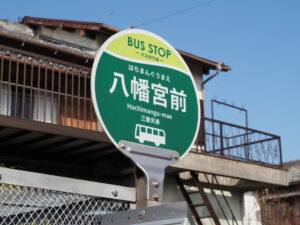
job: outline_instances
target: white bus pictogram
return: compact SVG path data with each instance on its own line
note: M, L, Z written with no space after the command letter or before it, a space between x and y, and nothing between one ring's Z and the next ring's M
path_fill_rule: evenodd
M135 133L135 139L138 139L140 143L144 143L144 141L147 141L152 142L157 146L159 146L161 144L165 144L166 142L166 135L164 130L147 126L139 124L136 124Z

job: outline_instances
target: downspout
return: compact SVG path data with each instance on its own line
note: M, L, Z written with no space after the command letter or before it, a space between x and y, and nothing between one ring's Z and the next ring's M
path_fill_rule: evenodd
M204 88L204 85L209 81L218 75L219 73L222 69L222 66L225 64L222 62L218 62L216 66L216 72L210 76L205 80L202 82L202 88Z
M205 139L206 134L205 130L206 130L205 126L205 122L204 97L204 84L205 84L212 79L217 76L222 69L222 66L225 64L222 62L218 62L216 66L216 70L215 73L210 76L205 80L201 83L202 99L200 100L201 118L201 122L200 129L198 135L198 146L200 146L200 151L206 151L206 137ZM213 127L213 124L212 125Z

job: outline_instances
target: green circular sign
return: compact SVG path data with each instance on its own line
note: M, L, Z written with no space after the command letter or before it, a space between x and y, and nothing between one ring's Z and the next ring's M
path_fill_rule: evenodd
M200 112L196 89L191 72L179 53L167 42L160 37L154 34L143 30L133 29L129 29L118 33L112 36L103 44L98 52L93 65L91 83L92 99L97 116L110 139L119 149L118 144L121 140L177 151L181 157L191 148L195 141L200 123Z

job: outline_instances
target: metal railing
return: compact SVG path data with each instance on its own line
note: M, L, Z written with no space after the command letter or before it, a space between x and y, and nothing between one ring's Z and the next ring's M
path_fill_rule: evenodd
M281 141L279 136L257 130L229 123L222 121L205 118L204 117L203 122L205 128L205 132L200 135L201 139L198 143L203 145L206 152L212 154L236 159L241 160L258 162L275 165L281 165L282 163Z
M55 176L31 172L0 167L0 173L1 177L0 184L0 224L5 225L65 225L78 224L101 225L102 215L115 212L129 210L133 199L134 189L126 187L88 181ZM119 192L118 196L112 194L111 192Z
M9 51L0 50L0 115L12 116L26 119L96 131L103 131L96 117L93 107L90 91L90 70L58 63L52 62L47 59L36 58ZM210 153L222 156L226 156L247 161L255 161L272 164L282 164L280 137L278 136L220 121L205 118L201 130L205 128L205 132L200 133L198 142L201 150Z
M55 191L9 184L0 184L0 224L7 225L30 225L41 224L45 225L64 224L101 224L101 215L118 211L129 210L129 203L122 201L109 199L105 199L91 196Z
M0 52L0 115L12 116L26 119L67 126L91 130L102 130L98 122L93 108L90 91L90 71L62 64L52 62L45 59L41 59L14 53L9 51L4 52Z

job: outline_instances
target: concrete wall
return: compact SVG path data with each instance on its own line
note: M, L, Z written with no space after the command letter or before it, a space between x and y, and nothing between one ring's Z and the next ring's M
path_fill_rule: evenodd
M234 224L232 219L232 215L223 198L220 190L217 190L205 189L205 191L222 225L228 225L227 221L226 221L225 217L226 216L228 220L230 224ZM243 223L243 197L242 193L233 190L231 191L223 191L224 194L233 212L235 217L238 222L238 224L242 225ZM202 220L204 221L204 225L214 225L213 221L209 218ZM193 194L193 201L197 202L201 202L200 195L198 194ZM220 207L219 206L217 201L212 193L212 191L214 191L223 209L225 214L225 216L224 216ZM202 207L202 208L203 209L198 211L204 215L208 215L208 213L206 209Z
M243 193L233 189L230 191L224 191L225 196L231 207L237 220L239 225L243 225ZM163 198L165 203L171 202L184 201L184 199L177 185L175 176L166 176L164 187L164 194ZM204 188L212 205L215 210L218 217L222 225L228 225L227 221L226 221L218 204L210 189ZM219 190L214 190L214 191L218 198L230 223L233 224L231 219L232 219L230 212ZM197 204L202 202L200 194L196 193L191 196L193 203ZM213 221L208 218L203 220L203 225L214 225ZM200 215L208 215L207 210L203 208L198 211ZM198 190L195 187L194 190ZM193 190L193 187L190 188Z
M261 225L261 210L257 193L252 191L251 191L244 193L244 215L243 222L244 220L244 225Z
M181 160L177 163L172 165L169 169L170 171L178 169L189 170L197 171L202 172L235 178L258 182L258 184L254 184L253 188L257 187L259 184L264 183L276 185L288 186L288 175L287 171L280 168L273 167L269 167L262 165L241 161L234 160L206 154L201 154L190 152ZM247 187L249 186L249 183L246 183Z
M187 63L188 66L191 71L196 85L198 97L201 100L205 99L204 98L204 94L202 89L202 85L203 75L203 68L200 66L195 64L189 63Z

